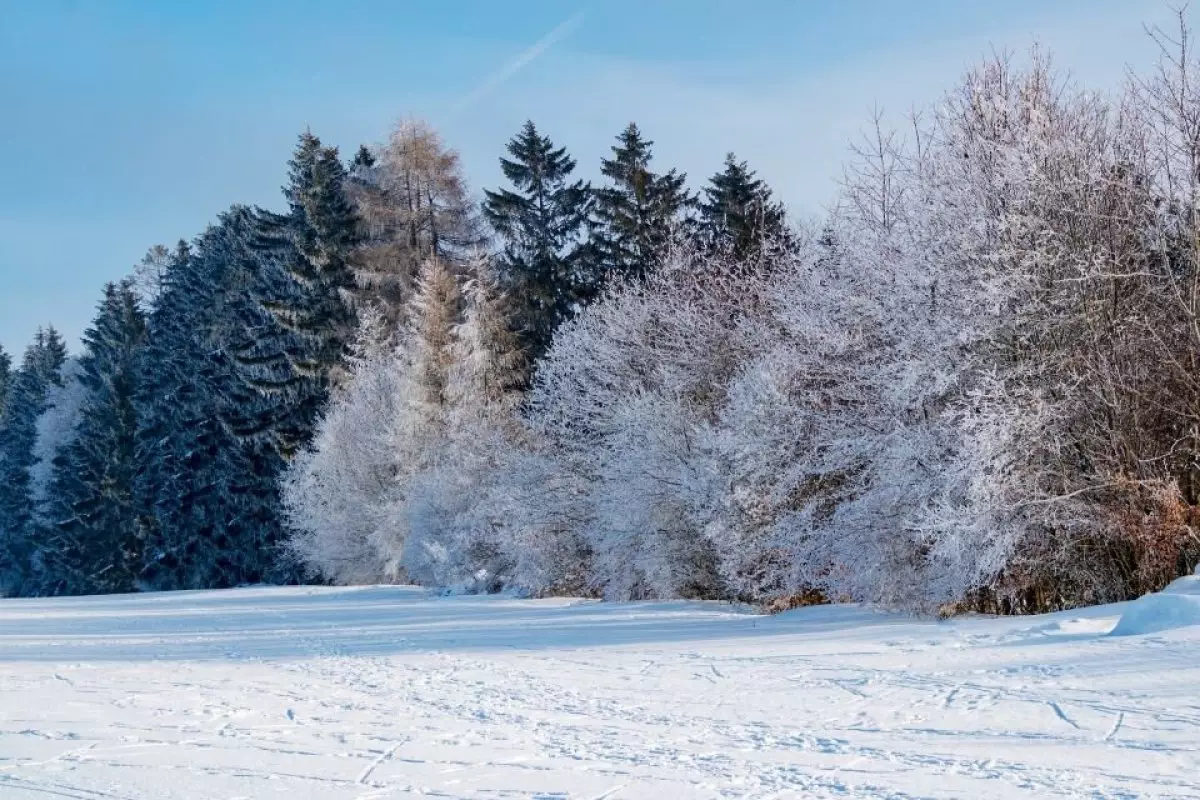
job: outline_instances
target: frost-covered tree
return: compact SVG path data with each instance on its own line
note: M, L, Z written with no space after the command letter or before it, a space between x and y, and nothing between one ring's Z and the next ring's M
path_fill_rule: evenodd
M724 401L727 383L755 349L766 272L751 266L683 250L673 252L648 279L620 284L563 329L540 367L530 401L534 429L549 440L565 466L588 492L591 517L583 531L593 555L593 588L611 597L724 596L726 591L705 532L705 515L699 507L714 497L710 477L697 459L699 442L709 422Z
M142 259L134 266L131 277L132 285L143 308L148 311L152 309L163 289L165 277L170 265L172 254L171 250L160 244L150 248Z
M511 301L499 291L490 260L479 254L469 264L462 321L453 328L443 408L444 433L432 446L434 454L427 467L410 480L401 509L407 534L403 555L406 574L413 580L435 584L487 590L509 585L514 564L507 525L512 523L494 506L504 495L510 457L525 444L516 416L528 370L522 345L511 329Z
M513 300L500 289L494 264L483 255L476 255L468 265L467 273L470 277L463 291L464 305L463 320L455 327L451 353L452 364L447 379L447 397L455 412L463 417L462 425L474 419L491 416L507 420L511 417L522 397L522 388L528 369L526 355L519 337L512 331Z
M403 512L410 478L433 463L446 433L446 404L453 354L453 339L461 308L459 283L443 261L430 258L421 270L405 329L396 340L386 335L386 324L377 312L369 312L359 335L352 376L323 415L314 442L289 469L284 485L284 502L295 531L290 547L310 571L343 583L378 575L394 581L404 578L402 562L408 533Z
M570 180L577 162L538 130L532 121L527 121L521 131L506 145L510 158L500 158L502 171L514 188L486 192L483 213L504 244L497 268L503 285L518 308L520 329L533 359L545 350L556 327L571 316L599 290L599 277L585 236L593 202L591 188L581 180Z
M293 534L287 545L311 572L338 583L351 584L381 581L389 577L375 541L385 527L388 509L403 467L391 438L393 421L399 416L403 389L401 364L381 313L369 310L362 312L359 332L350 357L348 379L334 394L311 443L288 467L283 483L284 505Z
M488 259L477 255L465 266L469 278L463 290L445 266L435 261L425 264L403 333L392 338L379 315L366 315L349 381L336 393L312 446L289 467L284 495L293 528L292 549L309 569L334 581L407 580L468 590L586 588L582 564L585 548L575 531L579 492L520 423L516 415L527 370L522 349L508 321L508 300L498 289Z

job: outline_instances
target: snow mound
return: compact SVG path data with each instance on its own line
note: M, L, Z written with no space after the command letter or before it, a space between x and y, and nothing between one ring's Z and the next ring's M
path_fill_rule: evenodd
M1133 602L1109 635L1118 636L1141 635L1200 625L1200 574L1176 580L1161 592L1145 596Z

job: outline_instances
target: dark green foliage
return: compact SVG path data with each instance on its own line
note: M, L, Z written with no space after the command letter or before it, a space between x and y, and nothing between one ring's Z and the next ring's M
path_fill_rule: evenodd
M4 416L5 401L7 397L12 376L11 367L12 367L11 358L1 345L0 348L0 425Z
M368 169L374 166L376 162L376 158L365 144L360 146L350 164L350 171L361 168Z
M723 171L713 176L704 190L699 207L701 219L700 234L705 245L726 250L739 258L747 255L766 242L781 244L787 240L786 213L781 203L774 200L771 190L748 166L745 161L739 162L732 152L726 158Z
M79 361L79 379L87 393L73 440L56 456L43 529L39 533L40 564L34 577L37 594L71 594L131 591L142 560L141 540L135 521L133 490L135 468L137 360L145 337L145 321L130 283L106 286L97 318L84 336L84 351Z
M248 239L254 251L241 278L245 288L271 315L278 327L263 331L252 325L245 329L255 333L230 344L236 360L245 368L249 385L288 404L291 410L269 420L255 413L256 423L234 426L241 436L257 439L271 435L282 456L289 457L310 439L317 412L323 407L331 385L340 377L348 347L357 323L351 300L355 282L351 259L359 240L355 212L345 193L345 173L335 148L325 148L312 133L304 133L289 164L289 184L283 188L291 210L285 216L259 210L255 215L255 234Z
M282 535L276 482L283 463L277 444L289 417L289 400L284 388L273 392L259 387L288 386L289 367L276 344L288 336L254 298L267 268L255 246L262 221L252 210L235 206L197 240L194 250L180 246L166 275L166 286L150 319L148 341L142 360L143 383L139 398L137 503L146 556L138 584L145 589L209 588L267 581L279 576L277 544Z
M617 138L612 157L602 161L601 172L611 183L595 191L597 224L593 232L592 243L603 271L636 277L643 275L661 260L679 227L688 225L687 214L696 203L685 187L686 176L673 169L661 176L650 169L653 142L643 138L636 124L631 123Z
M517 310L518 326L529 354L536 359L548 346L555 328L595 295L599 285L584 237L592 203L590 186L581 181L569 181L576 164L563 148L556 148L548 137L541 135L530 120L506 146L511 158L500 158L502 171L516 190L485 191L484 215L505 245L497 264L501 283Z
M287 329L299 335L304 345L303 356L292 359L292 366L299 374L324 379L343 365L347 345L353 336L356 319L349 301L355 285L350 260L352 252L358 241L356 215L344 191L345 172L335 148L326 148L309 132L301 137L289 171L290 184L283 190L291 208L288 230L297 257L289 258L284 265L297 290L286 301L276 304L277 316Z
M20 368L11 376L3 415L0 419L0 590L12 594L19 593L24 582L28 579L34 548L32 525L33 517L33 504L30 492L30 468L34 463L34 449L37 419L45 410L47 393L50 387L60 383L61 370L66 358L65 344L53 327L38 330L34 343L27 348Z

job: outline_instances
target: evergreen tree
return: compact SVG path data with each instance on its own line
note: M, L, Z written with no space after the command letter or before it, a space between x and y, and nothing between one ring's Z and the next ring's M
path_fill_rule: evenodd
M349 166L351 172L361 169L369 169L375 165L376 159L369 148L364 143L358 149Z
M590 269L587 244L583 239L592 206L591 186L581 181L569 181L577 163L561 147L557 149L549 138L539 133L532 121L527 121L521 131L506 145L510 158L500 158L502 171L516 190L485 191L484 215L505 245L498 267L503 287L515 301L521 333L532 357L536 358L545 350L556 327L593 296L600 283Z
M1 345L0 348L0 424L2 424L4 413L5 404L12 376L11 369L11 358Z
M283 464L280 441L298 436L296 413L287 390L292 376L281 345L291 337L257 301L266 273L279 277L278 268L259 256L261 216L244 207L233 207L190 248L180 244L167 273L164 291L149 321L148 341L142 361L142 384L138 399L139 416L137 506L147 554L138 585L151 589L222 587L280 579L278 546L282 534L277 479Z
M133 492L137 424L135 402L138 355L145 338L145 319L130 281L119 285L107 284L95 323L84 335L84 352L79 361L79 379L87 391L74 438L55 459L47 512L48 529L41 533L36 580L40 594L69 594L131 591L142 561L141 544L135 522Z
M729 250L736 256L744 256L766 241L783 242L787 237L786 213L781 203L774 200L771 190L744 161L738 161L733 153L728 153L723 170L711 178L699 205L701 221L701 236L704 244Z
M299 374L324 380L342 367L347 347L354 334L355 318L350 302L355 280L349 259L357 241L355 212L344 192L345 173L335 148L323 147L317 137L307 132L302 135L293 160L289 164L289 184L284 191L290 206L290 232L298 256L287 263L288 272L296 285L295 303L278 305L278 317L290 331L297 333L307 346L305 356L293 359L292 366Z
M47 391L60 383L61 370L66 358L66 345L53 327L38 330L33 343L25 351L21 366L13 376L7 394L4 414L0 421L0 590L10 594L21 593L23 583L27 580L34 551L32 524L33 518L33 501L30 489L30 468L35 462L34 450L37 418L45 411Z
M650 169L653 142L644 138L636 125L632 122L617 138L612 157L602 161L601 171L611 184L595 191L597 224L593 232L592 241L601 269L624 275L641 276L658 263L670 243L676 227L685 222L685 216L695 203L685 187L686 176L673 169L665 174L656 174Z
M344 190L345 173L335 148L324 147L312 133L304 133L289 164L289 184L283 188L291 209L285 216L259 210L254 216L256 232L252 239L253 254L237 254L244 264L244 286L272 315L276 326L233 344L235 357L246 369L248 384L286 404L285 412L271 419L256 414L259 423L239 432L251 438L272 437L281 455L288 458L310 439L317 415L325 403L330 386L338 380L355 327L352 294L355 280L350 260L358 241L357 218ZM242 329L255 332L253 322Z

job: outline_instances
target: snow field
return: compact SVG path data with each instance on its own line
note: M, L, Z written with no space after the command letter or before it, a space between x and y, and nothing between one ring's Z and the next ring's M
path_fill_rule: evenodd
M6 800L165 800L169 798L265 798L359 800L421 796L457 798L908 798L1199 797L1200 793L1200 626L1109 637L1123 612L1126 629L1155 599L1036 618L921 620L854 607L822 607L765 618L717 603L602 604L584 601L435 596L417 589L293 587L0 602L0 796ZM1178 582L1169 594L1192 601L1198 578Z

